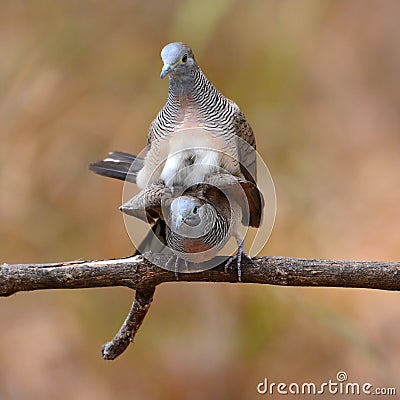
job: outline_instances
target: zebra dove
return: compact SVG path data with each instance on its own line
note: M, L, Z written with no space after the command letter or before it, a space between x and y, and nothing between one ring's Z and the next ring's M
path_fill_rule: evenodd
M128 161L125 153L111 153L108 159L96 163L91 164L90 169L99 174L123 179L124 173L128 180L135 181L140 188L144 190L156 182L172 189L182 186L189 187L205 181L208 177L217 176L221 169L232 176L252 183L253 187L244 188L246 207L240 211L242 223L247 226L260 227L264 203L262 196L256 186L256 164L255 139L252 129L238 106L219 92L203 73L197 63L190 47L183 43L177 42L166 45L160 54L164 64L160 78L169 77L169 90L167 102L150 125L146 148L147 152L144 160L137 160L134 171L129 171ZM239 253L228 262L228 265L236 257L239 274L241 261L244 252L243 239L239 230L235 228L229 232L236 238ZM186 205L190 208L192 203L179 200L175 209L184 212ZM197 167L188 170L197 172L193 181L183 171L190 165ZM195 139L190 135L196 129L201 131ZM171 216L175 212L171 209ZM234 227L238 225L235 220Z

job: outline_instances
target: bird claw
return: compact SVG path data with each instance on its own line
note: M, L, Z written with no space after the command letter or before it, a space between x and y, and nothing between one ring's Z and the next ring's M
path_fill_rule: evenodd
M243 243L238 246L238 250L236 255L230 257L228 261L226 262L225 267L225 271L227 274L228 270L228 269L232 262L236 260L236 262L238 273L238 281L241 282L242 280L241 262L243 257L249 259L247 260L251 260L251 257L244 251L244 247Z

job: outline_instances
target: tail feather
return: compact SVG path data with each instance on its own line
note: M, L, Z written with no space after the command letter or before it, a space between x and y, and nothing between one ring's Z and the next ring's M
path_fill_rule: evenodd
M110 152L107 158L89 164L89 169L99 175L136 183L137 173L143 168L144 162L143 158L123 152ZM166 238L166 225L165 221L158 219L152 227L152 228L138 247L134 255L142 254L151 251L152 253L171 254L171 250L167 247Z
M134 161L143 160L142 158L136 156L129 153L116 151L112 151L114 152L109 152L108 157L108 158L116 160L128 162L132 164Z
M134 255L139 255L151 251L152 253L165 254L165 253L170 254L171 250L167 247L166 234L166 224L164 220L158 219L139 246L138 247Z
M110 152L108 157L102 160L89 164L89 169L99 175L136 183L137 174L143 167L144 159L128 153L120 152Z

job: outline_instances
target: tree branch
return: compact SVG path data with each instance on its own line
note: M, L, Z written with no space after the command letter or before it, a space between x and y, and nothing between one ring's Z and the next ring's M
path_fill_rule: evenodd
M151 263L144 257L140 255L125 258L95 261L77 261L43 264L0 264L0 296L9 296L17 292L44 289L69 289L114 286L125 286L136 290L135 300L124 323L112 341L102 346L103 359L113 359L122 353L133 340L151 304L156 286L165 282L176 282L175 272L162 269ZM243 259L242 270L242 282L288 286L349 287L388 290L400 290L400 262L349 261L307 259L283 257L263 257L250 260ZM224 282L237 283L237 271L233 268L225 272L225 259L221 257L221 264L209 270L193 273L179 273L179 281ZM153 255L152 257L156 264L164 266L167 262L170 256Z
M151 287L146 290L138 289L136 290L134 302L130 311L119 331L111 341L102 346L102 355L105 360L113 360L123 352L134 339L135 335L148 311L152 301L155 290L155 287Z

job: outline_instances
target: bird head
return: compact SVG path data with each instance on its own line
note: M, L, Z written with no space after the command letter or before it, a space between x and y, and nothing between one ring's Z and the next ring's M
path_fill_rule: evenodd
M164 64L160 76L161 79L168 75L176 77L183 76L187 75L193 68L196 64L194 57L193 52L189 46L183 43L179 42L175 42L167 45L162 49L161 53L161 57Z
M172 201L171 206L171 214L172 224L174 228L179 229L183 223L191 227L194 227L200 224L201 220L200 211L202 207L201 202L197 198L189 196L180 196Z
M171 212L171 222L170 220L171 228L177 233L186 237L200 237L206 234L211 228L214 222L216 212L213 206L194 196L180 196L172 201L170 208Z

